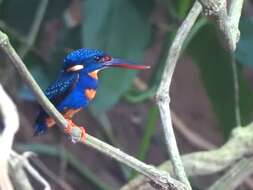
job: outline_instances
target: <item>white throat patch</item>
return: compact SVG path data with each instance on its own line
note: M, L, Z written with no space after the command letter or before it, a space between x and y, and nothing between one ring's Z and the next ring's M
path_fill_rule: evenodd
M82 65L76 65L74 66L73 66L67 69L67 72L72 72L80 70L84 68L84 66Z

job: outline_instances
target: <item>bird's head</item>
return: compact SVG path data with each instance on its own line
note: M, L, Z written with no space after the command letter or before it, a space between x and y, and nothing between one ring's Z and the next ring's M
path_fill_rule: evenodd
M90 73L92 72L101 70L105 68L115 67L119 67L129 69L141 70L142 69L148 69L149 67L150 66L140 65L136 65L128 61L122 59L114 58L110 56L104 52L99 50L90 49L82 48L84 49L79 49L71 52L65 57L63 65L63 71L66 72L70 72L68 73L74 72L85 71L86 73Z

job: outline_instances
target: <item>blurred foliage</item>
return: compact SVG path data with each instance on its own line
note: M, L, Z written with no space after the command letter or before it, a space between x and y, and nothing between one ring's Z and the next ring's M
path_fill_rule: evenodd
M176 6L176 11L179 18L182 19L186 16L189 8L190 8L191 0L182 0L180 1L174 1L174 2Z
M241 35L240 40L237 46L237 49L235 55L237 60L241 63L253 66L253 55L252 51L253 47L253 20L248 18L243 18L240 23L240 27Z
M60 69L62 60L68 51L67 49L75 49L83 47L101 49L116 57L124 58L142 65L145 51L154 44L154 36L158 30L166 30L166 35L163 39L157 63L152 65L151 75L147 81L148 89L140 91L131 85L137 73L134 71L115 69L108 70L101 72L99 88L95 100L90 107L94 116L103 123L109 141L121 148L111 128L110 121L105 114L123 95L129 103L138 103L150 100L155 94L158 87L171 43L181 22L187 14L193 2L192 0L162 0L158 1L152 0L87 0L83 1L73 0L49 0L45 15L35 43L24 59L27 66L44 90L56 77ZM210 104L219 120L221 131L226 138L235 125L234 84L230 55L223 49L216 31L210 21L202 17L196 23L184 44L185 53L190 56L199 69L203 85L210 100ZM36 0L6 0L0 3L0 28L8 33L12 43L17 50L26 43L40 2ZM242 124L246 124L252 119L253 111L253 91L243 74L244 68L253 66L253 19L243 18L240 25L241 37L235 55L238 65L240 93L240 105ZM108 189L107 184L102 183L88 168L70 153L62 155L56 147L50 147L43 145L35 145L31 144L22 147L42 154L57 157L64 157L70 165L93 184L96 189ZM148 114L143 136L141 138L137 158L145 160L155 129L156 122L159 117L158 109L152 104L148 104ZM68 25L66 14L75 2L80 3L72 13L81 14L81 19L77 16L69 18L78 24L72 26ZM21 97L27 100L33 100L29 90L23 87L21 81L17 91ZM165 13L160 20L153 17L159 6Z
M165 18L167 22L161 24L175 27L171 27L166 36L157 62L152 69L151 77L147 83L149 88L146 91L140 92L131 86L133 80L136 75L136 71L110 69L101 73L101 81L95 101L91 104L91 110L94 115L105 112L113 105L124 95L128 101L133 103L142 102L147 100L154 95L158 86L165 62L169 47L178 27L192 5L193 1L189 0L171 1L163 0L159 1L149 0L141 0L137 1L131 0L92 0L80 1L81 19L76 21L78 24L71 27L66 24L66 12L73 1L67 0L58 1L51 0L48 5L46 13L44 17L39 36L30 52L25 56L25 62L29 69L33 74L41 86L44 88L56 77L60 67L60 63L67 52L65 48L75 49L85 47L103 49L113 56L125 58L137 63L142 63L145 52L153 43L153 36L157 28L153 27L150 18L155 8L157 3L162 5L166 12ZM217 33L208 20L201 18L197 22L184 45L187 55L191 56L198 67L211 105L220 123L221 130L226 137L232 129L235 125L234 102L234 92L231 62L230 57L220 44ZM17 49L25 42L26 38L30 31L39 4L37 0L8 0L1 2L0 11L0 28L6 31L10 36L11 40ZM243 19L240 26L241 32L241 36L235 56L238 62L243 64L239 64L240 106L242 119L242 123L245 124L252 118L253 107L252 90L243 75L245 65L252 66L253 62L252 52L253 46L253 23L252 19ZM49 45L44 48L44 54L40 52L42 42L46 40L45 36L45 31L48 26L56 27L55 42L48 41ZM27 90L21 88L20 93L22 97L31 100L31 97Z
M139 147L138 153L136 157L137 158L142 161L145 161L145 159L149 149L153 135L155 132L157 122L158 118L159 111L156 105L151 105L149 109L147 117L146 126L143 132L143 137L142 135L141 141ZM133 179L138 174L137 172L132 170L132 172L130 178L131 179Z
M31 27L32 21L33 23L35 13L36 13L39 2L38 0L7 0L9 1L4 0L0 8L0 15L1 19L5 21L8 25L16 30L22 34L27 34L29 31ZM68 6L71 1L69 0L63 0L59 1L55 0L49 0L49 2L45 16L45 21L54 19L58 18L62 16L63 12Z
M84 46L93 48L102 49L108 52L113 56L125 58L133 60L136 62L142 62L145 48L149 43L151 35L151 25L148 20L153 3L153 0L145 1L144 6L140 6L144 1L133 1L117 0L119 1L111 0L106 0L102 1L98 0L88 0L83 3L84 8L83 31L83 42ZM108 70L101 73L101 84L98 90L95 101L92 104L92 111L96 114L108 110L120 97L124 93L128 90L136 73L135 71L121 70Z
M234 81L232 73L231 58L229 54L225 51L220 43L214 26L210 24L207 24L201 28L201 29L192 41L188 48L188 52L192 57L199 68L202 79L211 103L214 110L218 117L223 134L227 137L232 128L236 126L235 119L235 112ZM242 123L243 125L247 124L250 120L253 112L253 98L253 91L249 87L249 86L239 69L240 102L240 106Z

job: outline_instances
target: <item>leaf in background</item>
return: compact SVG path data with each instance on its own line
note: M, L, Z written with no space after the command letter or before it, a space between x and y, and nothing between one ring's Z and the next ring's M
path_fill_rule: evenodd
M4 1L1 8L1 19L9 26L21 33L24 34L28 33L31 25L33 21L34 17L30 15L34 15L38 4L39 4L37 0L7 0L9 1Z
M54 78L56 73L55 72L52 68L53 66L53 64L48 65L43 62L39 57L31 53L28 53L24 61L25 61L26 65L31 73L34 77L37 82L42 89L46 89ZM18 90L18 96L23 99L31 101L34 101L35 99L30 89L29 90L25 84L21 82L20 87Z
M33 65L29 70L31 74L35 77L35 79L38 83L42 89L44 89L49 85L49 81L48 78L44 77L46 76L46 74L41 67L37 65ZM22 99L32 101L36 101L36 99L33 95L30 89L28 89L28 87L24 85L22 85L18 92L18 96Z
M219 120L222 133L227 137L232 128L235 127L234 89L232 71L231 61L228 53L224 50L220 44L217 36L216 31L212 25L207 25L202 28L194 38L187 49L188 53L192 56L194 61L198 65L203 82L213 108ZM240 100L241 118L244 125L250 121L253 111L253 93L249 86L247 82L243 77L241 72L239 71Z
M235 55L236 59L241 63L246 64L253 66L253 52L252 54L253 46L253 20L251 19L242 19L240 22L240 29L241 33L240 40L238 43Z
M35 13L36 13L38 6L40 2L37 0L7 0L9 1L4 1L1 7L0 16L3 21L7 23L7 25L11 27L12 29L16 30L24 35L28 33L30 30L31 25L33 22ZM70 0L63 0L59 1L53 0L49 0L45 16L45 20L47 20L62 17L63 12L67 7L69 4Z
M177 13L179 17L180 19L181 17L181 19L185 17L189 9L191 4L191 0L179 0L181 1L175 0L176 1L172 2L176 4Z
M153 0L136 2L131 0L88 0L83 3L84 8L83 31L83 41L84 47L95 48L104 50L115 57L119 57L133 60L134 62L141 63L143 59L144 50L150 40L151 34L151 26L148 19L153 4ZM96 98L91 107L94 113L106 111L111 106L118 101L121 95L128 90L136 73L135 71L115 69L108 70L101 72L100 82Z

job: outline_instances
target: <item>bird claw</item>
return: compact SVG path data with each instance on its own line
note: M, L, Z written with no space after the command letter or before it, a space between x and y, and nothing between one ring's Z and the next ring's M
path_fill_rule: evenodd
M72 120L67 120L68 122L67 126L65 127L64 132L70 135L71 137L71 141L74 143L79 142L77 141L85 142L86 137L86 133L84 127L80 126L78 126L75 124L74 124ZM77 134L79 135L76 135Z

